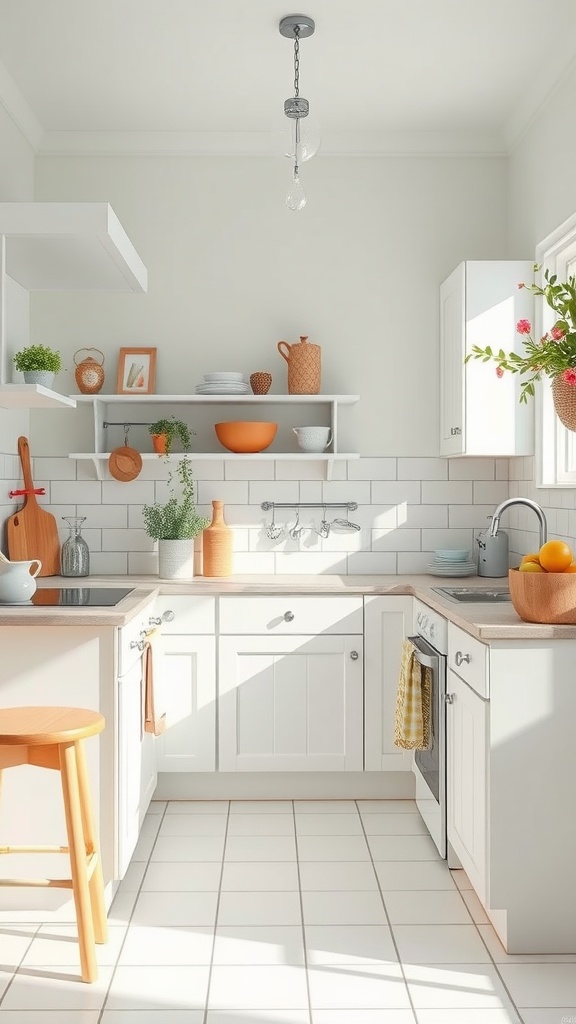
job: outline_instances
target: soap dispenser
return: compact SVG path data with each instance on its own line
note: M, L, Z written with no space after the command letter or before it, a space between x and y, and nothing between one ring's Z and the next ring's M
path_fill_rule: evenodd
M482 577L490 577L494 578L507 577L509 568L509 541L508 534L503 530L499 529L495 536L490 536L490 526L476 538L478 546L478 575Z

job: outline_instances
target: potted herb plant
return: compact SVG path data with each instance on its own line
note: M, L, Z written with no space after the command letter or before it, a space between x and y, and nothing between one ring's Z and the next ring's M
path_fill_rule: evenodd
M40 345L30 345L15 353L13 361L17 370L23 372L25 382L40 384L47 387L52 387L54 376L61 370L62 362L60 352L53 350L46 346Z
M183 421L179 420L173 416L169 419L163 418L158 420L150 424L148 428L151 436L155 452L159 454L169 454L172 448L173 441L177 436L180 440L184 451L190 451L192 443L191 437L194 432Z
M167 501L143 506L143 514L145 530L150 537L158 541L159 561L159 576L165 579L188 579L194 576L194 538L209 525L209 520L198 514L195 507L192 465L188 456L184 455L176 464L175 471L169 470L168 480L169 496Z

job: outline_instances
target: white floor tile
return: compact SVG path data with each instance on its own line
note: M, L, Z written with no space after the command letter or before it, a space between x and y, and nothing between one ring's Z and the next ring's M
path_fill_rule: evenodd
M345 813L341 814L335 813L296 813L296 830L298 836L331 835L337 836L356 835L362 836L363 832L360 819L357 814Z
M141 835L136 845L132 858L132 862L139 861L148 861L154 847L157 838L154 836Z
M142 892L168 892L172 891L185 892L199 891L204 892L218 890L222 868L220 862L193 862L189 861L168 863L158 862L152 862L148 865L142 886Z
M473 890L473 887L466 873L463 869L451 869L451 875L457 887L461 890Z
M267 925L299 925L302 921L299 892L251 892L221 892L218 914L218 926L235 925L233 926L250 925L262 926Z
M375 925L360 926L356 925L342 926L307 926L305 930L308 963L313 965L334 964L354 964L358 965L367 964L397 963L397 958L390 930L387 926Z
M287 813L292 814L292 809L293 805L291 800L257 800L253 801L247 800L232 800L230 807L230 814L240 814Z
M192 1010L188 1009L172 1010L143 1010L117 1010L105 1011L102 1017L101 1024L203 1024L204 1018L204 1009ZM36 1023L44 1024L44 1021Z
M296 814L309 813L315 814L320 813L328 813L335 814L348 813L357 814L357 809L355 801L351 800L294 800L294 807Z
M147 892L141 893L135 906L132 918L132 923L145 926L212 926L215 924L218 893L214 892Z
M214 953L214 965L235 965L250 964L255 965L300 966L304 964L304 948L301 925L288 927L284 926L247 927L217 926Z
M166 809L167 805L167 801L160 801L152 800L149 805L148 809L147 814L163 814Z
M99 1024L100 1011L83 1010L79 1009L66 1011L58 1010L44 1010L40 1018L38 1010L3 1010L0 1006L0 1024Z
M476 893L472 890L460 890L462 898L473 920L477 925L482 924L489 924L489 919Z
M2 1002L2 1011L31 1010L36 1012L48 1010L98 1010L102 1007L113 972L113 967L100 968L98 980L90 984L83 983L79 974L74 969L64 966L59 969L50 965L41 965L27 968L17 973Z
M135 890L129 890L121 891L119 890L112 903L108 913L108 922L110 926L125 924L129 922L139 893Z
M573 1024L573 1019L575 1016L575 1009L574 1004L569 1005L571 1006L546 1008L542 1007L532 1008L522 1008L522 1017L525 1024L558 1024L562 1022Z
M0 999L1 999L7 988L10 982L14 977L14 972L11 970L0 970Z
M576 954L507 954L492 926L480 924L478 930L484 941L493 960L498 963L576 963ZM576 1007L574 1013L576 1017Z
M396 813L363 813L362 820L367 835L429 835L420 814Z
M415 1024L415 1017L410 1009L366 1009L362 1010L354 1009L335 1009L321 1010L315 1009L312 1013L312 1024Z
M373 859L377 861L391 860L396 861L412 860L435 861L439 860L437 850L431 838L425 835L401 835L399 836L369 836L368 841Z
M471 925L393 925L393 932L398 948L400 959L404 964L461 963L481 964L489 961L489 957L475 926Z
M197 813L195 814L177 814L164 817L159 833L161 837L172 836L225 836L228 814L205 814Z
M157 966L170 965L177 966L186 965L209 966L212 952L214 931L213 927L159 927L131 925L128 930L118 963L122 966Z
M302 891L315 891L334 890L355 892L356 891L376 891L378 887L375 873L371 863L358 861L328 862L305 861L300 863L300 879Z
M330 965L314 967L309 970L310 997L312 1009L330 1008L379 1009L391 1008L409 1009L408 992L399 965L383 965Z
M269 862L263 861L255 862L225 861L221 887L223 892L232 891L298 891L298 869L295 861L279 862Z
M300 836L298 840L298 856L300 861L369 861L370 857L367 845L363 836Z
M212 968L209 1002L209 1009L264 1009L271 1007L286 1009L307 1009L308 1003L305 969L295 966L248 966L217 966Z
M156 836L162 823L162 817L156 813L151 815L147 815L144 820L141 827L140 835L149 836Z
M110 988L106 1008L110 1010L130 1009L135 1010L203 1009L205 1006L209 972L208 966L160 966L156 967L144 966L122 966L117 968Z
M464 1009L416 1009L416 1016L417 1024L520 1024L520 1019L514 1010L470 1008ZM542 1019L529 1023L532 1024L548 1024ZM550 1020L549 1024L560 1024L557 1017L554 1021ZM526 1020L524 1024L529 1024Z
M0 961L6 973L11 969L16 970L30 946L38 930L38 926L34 925L1 925L0 930Z
M247 1010L238 1009L229 1011L208 1011L206 1024L309 1024L310 1018L307 1010L280 1010L276 1009L260 1010Z
M147 867L146 862L131 862L122 880L118 889L118 893L126 891L138 891L142 883Z
M191 861L221 861L224 847L224 838L215 836L199 837L158 837L152 858L152 862Z
M572 1012L576 1017L576 971L572 964L543 963L517 964L506 963L499 965L499 970L517 1007L536 1007L573 1006Z
M273 835L294 836L294 817L292 813L237 813L230 817L228 836L269 836Z
M191 801L183 800L181 801L169 801L167 808L167 814L189 814L193 813L206 814L210 813L223 814L227 814L229 807L229 801L225 800L205 801Z
M253 837L239 836L231 836L227 838L225 855L226 861L285 861L296 860L296 847L294 838L290 836L257 836Z
M416 965L405 965L405 975L411 997L415 1008L445 1008L458 1009L475 1008L512 1010L512 1005L495 967L490 964L450 964Z
M337 925L356 924L360 925L379 924L386 925L387 921L384 907L378 894L370 892L326 891L302 893L304 921L308 925L339 924Z
M401 813L417 813L416 803L412 800L358 800L357 805L361 815L370 814L390 813L394 814Z
M375 861L374 865L382 890L390 891L397 890L434 890L455 891L456 887L452 879L451 874L444 861Z
M467 908L458 892L435 890L428 891L422 890L413 891L383 891L385 905L391 924L471 924L471 918Z
M72 967L78 972L80 967L78 936L76 926L61 926L43 925L30 946L22 962L22 968L34 967L40 965L54 965ZM96 944L96 959L99 966L115 966L126 932L126 926L109 927L109 938L106 944Z

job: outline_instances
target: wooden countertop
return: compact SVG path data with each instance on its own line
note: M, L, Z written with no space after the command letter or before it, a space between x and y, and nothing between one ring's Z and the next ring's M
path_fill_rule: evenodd
M74 581L70 578L48 577L38 579L38 587L82 586L135 587L134 591L113 608L26 606L0 606L0 625L30 625L33 621L45 625L104 625L123 626L142 610L149 601L158 594L224 596L229 595L295 594L342 595L413 595L477 638L486 641L561 639L576 639L576 626L560 626L526 623L521 620L510 603L475 603L459 604L434 591L434 587L459 587L486 589L507 587L507 578L493 579L476 577L456 578L439 578L423 574L399 576L371 575L367 576L313 575L238 575L225 579L205 579L198 577L190 581L165 581L152 576L93 576Z

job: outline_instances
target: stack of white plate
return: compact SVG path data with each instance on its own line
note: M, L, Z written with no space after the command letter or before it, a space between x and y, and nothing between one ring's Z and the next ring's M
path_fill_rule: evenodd
M211 372L203 375L203 381L195 387L195 393L202 395L237 395L250 394L251 390L248 384L244 380L243 374L238 372Z
M470 558L470 549L437 549L434 553L434 557L431 563L427 567L429 573L437 576L456 577L460 577L472 575L477 572L477 565L475 561Z

